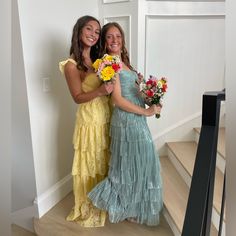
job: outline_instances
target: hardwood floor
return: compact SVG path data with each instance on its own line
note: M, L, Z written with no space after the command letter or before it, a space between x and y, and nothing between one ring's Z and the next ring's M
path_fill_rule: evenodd
M37 235L24 229L14 224L11 226L11 228L12 234L10 235L15 236L35 236Z
M120 235L127 236L174 236L169 226L163 217L161 217L161 221L159 226L153 227L149 227L144 225L140 225L135 223L131 223L126 221L116 224L109 223L108 220L104 227L94 228L84 228L73 222L66 222L65 218L69 212L73 204L73 197L72 192L60 202L46 214L40 219L35 219L34 225L37 235L42 236L104 236L116 236Z

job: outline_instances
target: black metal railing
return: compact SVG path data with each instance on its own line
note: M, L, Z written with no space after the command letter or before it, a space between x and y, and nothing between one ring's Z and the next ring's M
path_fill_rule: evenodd
M196 157L192 178L188 201L184 222L182 233L182 236L209 236L210 234L211 219L212 213L213 199L215 175L216 163L216 159L218 136L220 113L221 101L225 101L225 90L217 92L206 92L203 96L202 119L202 124ZM219 235L221 235L222 224L223 220L225 195L225 186L223 189L221 217L219 229Z

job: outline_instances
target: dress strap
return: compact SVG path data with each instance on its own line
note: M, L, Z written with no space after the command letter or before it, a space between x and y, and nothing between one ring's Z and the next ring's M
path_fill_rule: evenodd
M62 74L64 74L64 69L65 65L69 62L74 63L72 64L77 65L77 63L74 59L70 58L67 58L69 59L59 62L59 68Z

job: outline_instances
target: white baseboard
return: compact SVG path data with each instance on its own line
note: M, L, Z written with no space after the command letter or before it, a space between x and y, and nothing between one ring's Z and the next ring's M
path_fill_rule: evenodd
M193 129L194 127L198 127L200 126L201 118L201 112L198 112L186 118L171 126L167 129L157 135L153 136L153 140L160 156L168 155L167 154L167 149L165 145L166 142L183 141L190 141L194 140L194 133Z
M38 206L34 205L26 208L22 209L16 211L11 214L11 218L12 224L15 224L32 232L34 232L33 222L33 218L38 215L37 208L37 207Z
M38 218L40 218L45 214L53 207L59 202L68 194L72 191L72 178L71 174L69 174L61 180L54 185L44 193L37 197L34 202L38 209Z

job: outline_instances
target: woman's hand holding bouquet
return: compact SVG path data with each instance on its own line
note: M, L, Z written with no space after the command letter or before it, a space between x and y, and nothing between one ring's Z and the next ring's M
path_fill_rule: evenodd
M147 79L149 80L144 80L140 74L137 76L139 77L137 82L135 82L139 85L139 89L141 93L145 100L145 103L150 106L154 104L158 106L159 106L158 111L157 115L156 113L156 118L159 118L160 116L159 111L160 111L163 104L163 97L164 95L167 91L167 79L164 77L157 79L156 77L149 75L151 76Z

